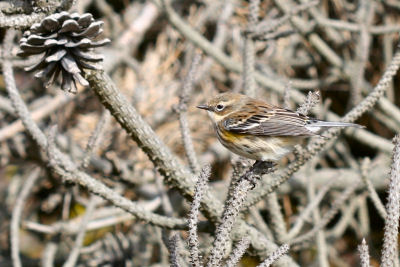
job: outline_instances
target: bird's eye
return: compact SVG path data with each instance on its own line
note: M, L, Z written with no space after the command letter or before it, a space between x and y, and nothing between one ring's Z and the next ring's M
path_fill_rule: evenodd
M223 104L219 104L216 106L216 110L218 111L222 111L224 109L224 105Z

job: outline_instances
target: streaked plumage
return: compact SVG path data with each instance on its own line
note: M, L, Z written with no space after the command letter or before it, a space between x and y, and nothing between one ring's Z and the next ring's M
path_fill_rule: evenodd
M235 153L248 158L264 161L273 160L278 160L284 156L292 150L295 144L300 143L299 138L308 137L318 135L322 128L331 127L362 127L356 124L340 122L328 122L319 120L297 113L293 111L268 104L262 101L251 98L244 95L232 93L223 93L213 98L206 104L197 107L207 110L216 130L218 138L223 145L230 150Z

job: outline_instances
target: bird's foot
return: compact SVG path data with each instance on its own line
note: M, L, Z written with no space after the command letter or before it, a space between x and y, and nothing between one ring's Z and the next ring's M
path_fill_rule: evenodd
M261 176L270 173L274 172L276 169L276 163L271 161L259 161L257 160L249 170L243 175L245 179L249 181L252 185L253 190L255 186L257 181L261 179Z
M276 169L277 163L272 161L259 161L257 160L250 169L256 174L263 175L274 172Z

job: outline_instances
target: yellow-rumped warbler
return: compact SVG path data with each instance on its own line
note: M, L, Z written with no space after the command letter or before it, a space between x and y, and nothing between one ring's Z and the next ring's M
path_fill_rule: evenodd
M274 161L278 160L293 150L294 145L301 142L300 138L308 137L317 135L324 127L363 127L357 124L341 122L331 122L323 121L306 116L293 111L268 104L264 102L241 94L231 93L225 93L217 95L206 104L197 106L198 108L207 110L216 130L219 141L228 149L233 152L244 157L261 161Z

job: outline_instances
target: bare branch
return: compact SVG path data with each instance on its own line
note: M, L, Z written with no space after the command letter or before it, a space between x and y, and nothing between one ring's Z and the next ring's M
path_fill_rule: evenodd
M237 266L238 263L240 259L243 255L247 249L250 243L250 240L246 237L245 237L237 243L235 247L225 265L225 267L232 267Z
M388 197L388 201L386 207L387 212L387 216L385 222L384 240L382 252L381 261L382 267L394 266L395 262L398 257L397 253L398 243L397 237L398 237L399 218L400 206L400 136L396 135L393 140L395 147L393 151L392 165L390 173L390 180Z
M369 254L368 245L366 243L365 238L363 238L362 243L358 246L358 250L360 254L361 263L361 267L369 267L370 265L370 258Z
M272 265L272 264L289 251L289 247L290 248L288 244L284 244L264 261L259 265L256 267L268 267Z
M198 180L196 184L194 197L192 202L188 220L188 225L189 229L188 234L189 234L188 238L188 242L191 259L191 265L194 267L199 267L203 266L199 250L199 243L197 230L199 209L203 195L207 190L208 186L207 185L211 170L210 166L205 166L202 170L198 177Z

